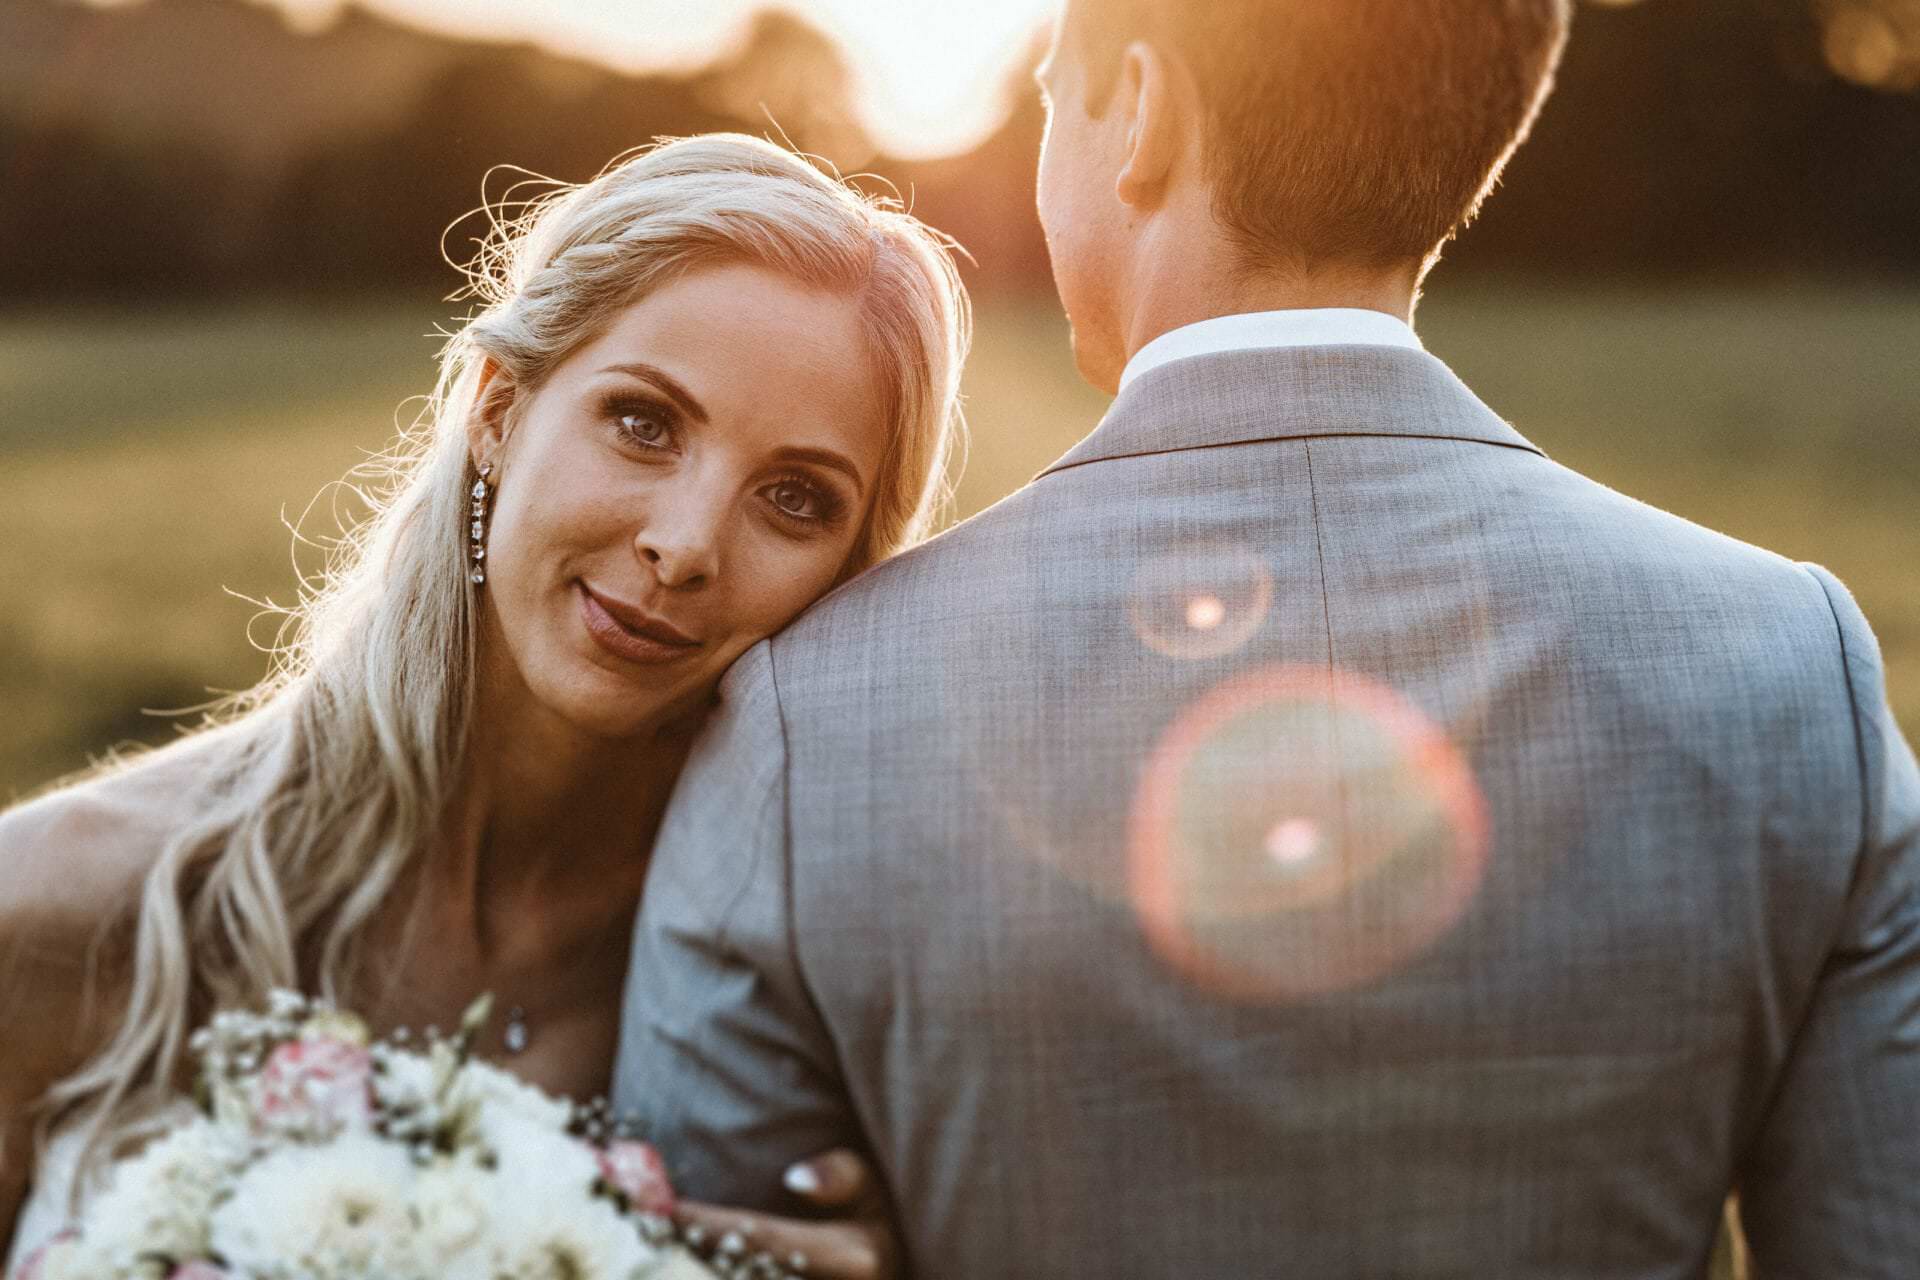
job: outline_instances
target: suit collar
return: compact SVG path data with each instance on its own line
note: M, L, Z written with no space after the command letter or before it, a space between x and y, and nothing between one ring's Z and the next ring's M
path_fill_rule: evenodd
M1228 351L1323 346L1378 345L1423 350L1419 337L1404 320L1379 311L1353 308L1316 308L1229 314L1191 323L1162 334L1143 346L1127 363L1118 382L1122 391L1150 371L1178 360Z
M1156 367L1128 384L1093 432L1041 475L1102 460L1261 441L1354 435L1463 440L1545 454L1476 397L1442 362L1421 350L1367 345L1229 351L1191 357Z

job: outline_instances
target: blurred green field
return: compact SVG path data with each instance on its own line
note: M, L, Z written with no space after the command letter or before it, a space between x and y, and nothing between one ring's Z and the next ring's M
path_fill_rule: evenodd
M0 317L0 802L33 789L119 741L163 739L172 728L143 709L185 708L254 681L265 661L248 640L270 641L275 625L244 599L293 596L292 538L283 524L415 411L403 401L429 389L441 303L387 299L358 305L277 303L219 309L25 312ZM1825 563L1852 586L1887 649L1894 699L1911 737L1920 720L1920 290L1814 287L1606 293L1527 287L1452 289L1444 283L1420 313L1423 336L1485 399L1555 457L1625 492L1788 555ZM1025 481L1095 423L1105 402L1073 377L1063 325L1050 299L984 301L969 388L974 440L959 506L973 512ZM320 535L334 528L323 501L306 526Z

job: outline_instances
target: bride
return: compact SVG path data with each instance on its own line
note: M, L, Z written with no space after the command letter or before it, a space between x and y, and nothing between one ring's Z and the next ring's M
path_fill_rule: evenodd
M512 1012L483 1052L547 1091L584 1099L608 1091L632 923L655 830L704 710L728 664L838 583L924 535L943 486L970 313L946 248L934 233L757 139L718 134L645 150L495 232L475 275L486 305L447 345L427 425L404 438L374 514L342 550L269 676L212 726L0 816L0 1232L18 1260L63 1224L106 1158L180 1105L188 1034L216 1007L254 1004L275 986L318 991L365 1015L374 1028L450 1026L481 991ZM891 1250L864 1168L845 1152L787 1171L827 1219L744 1218L760 1248L807 1254L814 1275L883 1275ZM743 1215L692 1205L688 1213L737 1226Z

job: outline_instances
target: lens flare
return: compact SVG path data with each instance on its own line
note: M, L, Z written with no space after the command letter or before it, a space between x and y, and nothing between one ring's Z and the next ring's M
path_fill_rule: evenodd
M1127 597L1128 616L1136 636L1152 650L1174 659L1197 660L1221 657L1239 650L1259 631L1273 602L1273 578L1264 561L1249 548L1233 543L1197 542L1143 559L1134 574Z
M1320 825L1310 819L1300 818L1282 819L1269 833L1265 845L1268 856L1276 865L1285 868L1297 868L1308 864L1324 850L1324 845Z
M1227 609L1223 601L1213 595L1202 595L1189 602L1187 610L1187 626L1194 631L1210 631L1216 629L1227 619Z
M1130 817L1129 874L1133 905L1148 940L1162 959L1190 981L1228 998L1267 1001L1304 998L1369 983L1414 959L1454 926L1471 901L1484 873L1489 833L1483 798L1464 756L1439 728L1393 690L1357 676L1297 665L1248 673L1218 686L1180 717L1147 763Z
M1824 49L1829 66L1842 77L1867 87L1890 87L1897 78L1903 59L1903 46L1899 31L1886 15L1869 7L1854 5L1831 13L1824 35Z

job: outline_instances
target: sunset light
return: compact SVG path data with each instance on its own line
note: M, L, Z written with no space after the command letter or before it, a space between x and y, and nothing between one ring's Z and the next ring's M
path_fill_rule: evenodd
M884 152L906 158L965 152L988 134L1005 118L1007 78L1056 8L1057 0L980 0L962 6L937 0L793 0L784 6L829 35L846 50L860 123ZM499 41L524 41L631 72L698 69L744 39L753 16L772 7L757 0L362 0L365 9L438 32ZM302 30L324 29L347 7L342 0L274 0Z
M0 1280L882 1280L919 1276L1687 1276L1695 1280L1920 1275L1920 89L1920 0L0 0L0 1229Z

